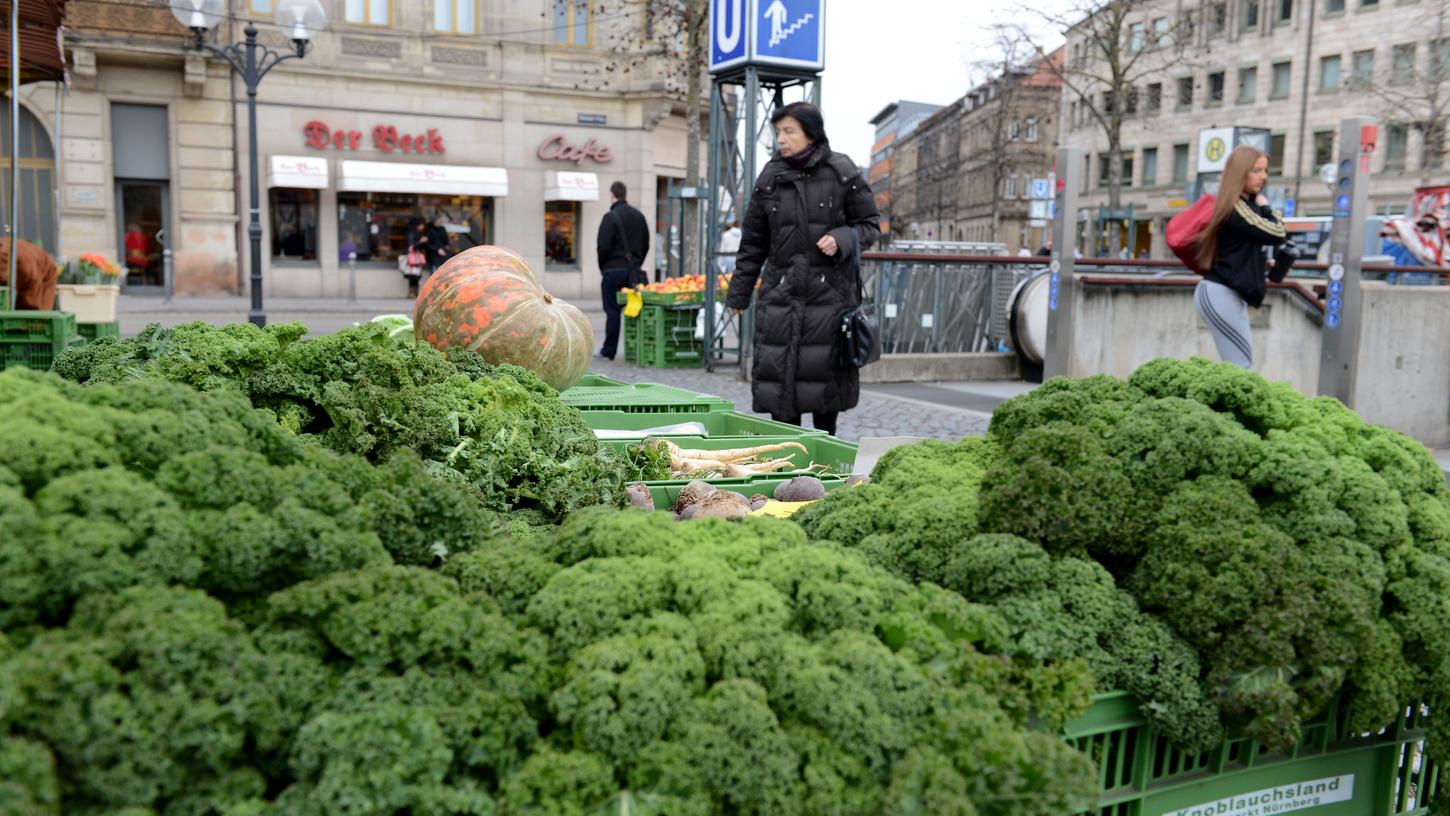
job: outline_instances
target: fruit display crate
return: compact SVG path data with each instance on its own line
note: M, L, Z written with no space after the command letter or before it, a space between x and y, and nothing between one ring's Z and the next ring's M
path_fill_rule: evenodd
M771 498L777 486L795 477L793 474L766 474L756 476L731 479L713 479L708 482L718 489L734 491L743 495L748 499L760 494ZM657 512L670 509L679 494L690 481L686 480L642 482L649 490ZM844 479L827 475L819 477L827 493L848 487Z
M44 371L49 369L56 358L68 348L86 342L78 334L75 315L65 312L19 311L0 311L0 368L23 367Z
M813 466L824 466L826 470L811 475L852 476L858 449L858 445L823 434L785 436L762 436L745 439L725 437L708 438L696 436L668 437L671 442L684 449L721 450L763 446L786 443L795 443L805 447L804 451L790 449L762 455L766 458L790 458L796 470L804 470ZM641 439L605 439L602 444L620 451L639 444ZM717 479L704 479L713 484Z
M619 410L585 410L583 414L586 424L603 438L638 440L650 436L674 438L680 436L715 439L720 438L737 440L767 437L790 439L806 436L824 436L824 432L788 424L731 410L700 412L650 413L630 412Z
M645 290L639 292L643 304L647 306L660 306L699 305L703 303L705 292L701 290L674 292L656 292ZM617 293L616 302L624 305L627 301L627 292L623 291ZM723 303L726 293L725 288L721 286L718 290L718 299Z
M562 401L582 411L614 411L649 414L730 411L734 409L733 403L725 399L669 386L642 383L617 386L575 387L560 395Z
M1096 697L1090 710L1064 728L1066 740L1091 757L1099 769L1101 796L1097 807L1077 816L1229 816L1305 811L1320 816L1425 816L1441 781L1438 767L1424 755L1427 711L1423 706L1408 707L1397 723L1379 734L1352 734L1346 726L1347 711L1340 702L1305 727L1299 745L1279 754L1250 739L1233 739L1203 753L1182 752L1148 726L1131 694L1113 693Z
M77 328L79 336L88 341L100 338L112 338L119 339L120 335L119 326L119 320L109 322L93 323L77 322Z

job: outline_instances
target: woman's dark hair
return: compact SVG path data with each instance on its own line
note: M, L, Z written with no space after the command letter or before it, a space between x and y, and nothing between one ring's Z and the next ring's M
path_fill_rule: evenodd
M408 231L415 231L420 226L426 224L423 218L414 215L408 222Z
M796 119L800 124L804 133L813 143L820 144L828 141L824 128L823 117L818 107L811 103L802 101L788 104L774 111L770 119L772 125L777 124L782 118L789 117Z

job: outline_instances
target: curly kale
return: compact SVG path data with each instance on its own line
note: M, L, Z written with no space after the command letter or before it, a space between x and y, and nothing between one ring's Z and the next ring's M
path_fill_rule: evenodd
M206 391L239 391L280 426L340 453L357 454L379 463L414 450L434 475L463 483L493 511L529 510L552 522L576 507L623 503L622 485L639 472L598 442L577 411L559 401L557 392L527 370L511 365L488 365L473 352L456 348L445 355L429 346L391 336L386 326L369 324L306 340L300 323L274 325L261 330L247 323L219 328L199 321L167 330L152 325L135 338L96 349L69 352L57 361L57 373L83 383L119 383L145 378L178 382Z

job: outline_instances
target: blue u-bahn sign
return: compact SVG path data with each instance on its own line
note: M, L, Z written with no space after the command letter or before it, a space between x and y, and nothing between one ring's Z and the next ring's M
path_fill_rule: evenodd
M816 72L824 69L824 0L710 0L710 71L716 73L745 65L762 65Z

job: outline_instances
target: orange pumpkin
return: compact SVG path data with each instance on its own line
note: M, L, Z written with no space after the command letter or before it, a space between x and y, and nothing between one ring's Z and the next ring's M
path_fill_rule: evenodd
M513 251L497 246L479 246L451 258L432 275L419 292L415 306L414 335L441 350L462 346L476 351L487 361L496 364L510 363L530 369L551 386L562 391L577 382L588 370L595 341L590 321L579 309L545 292L527 263Z

